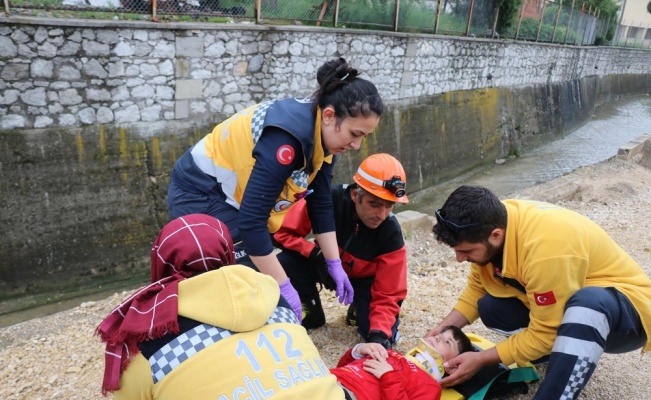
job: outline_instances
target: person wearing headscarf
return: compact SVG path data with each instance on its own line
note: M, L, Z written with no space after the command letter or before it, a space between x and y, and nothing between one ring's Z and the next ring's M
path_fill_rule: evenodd
M104 377L102 387L103 395L112 392L115 399L229 399L243 397L285 399L304 397L323 399L344 399L345 395L325 366L316 348L298 321L274 279L245 266L233 265L235 258L229 229L220 221L208 215L192 214L174 219L162 229L151 250L151 284L137 291L114 309L98 326L97 333L106 344Z

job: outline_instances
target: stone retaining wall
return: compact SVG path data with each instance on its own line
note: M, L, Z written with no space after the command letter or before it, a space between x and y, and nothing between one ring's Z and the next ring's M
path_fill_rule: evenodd
M19 18L0 19L0 130L113 124L136 127L141 135L169 131L169 121L191 122L199 126L219 120L256 102L272 98L309 95L315 87L315 71L325 60L340 55L346 57L376 83L387 103L418 103L420 98L447 92L549 84L578 80L590 76L607 76L615 74L645 74L649 72L649 52L641 50L566 46L369 31L284 26L280 27L224 24L183 24L117 21L78 21Z

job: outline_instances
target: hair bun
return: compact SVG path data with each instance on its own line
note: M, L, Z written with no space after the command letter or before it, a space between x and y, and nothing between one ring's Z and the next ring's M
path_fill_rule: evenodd
M360 75L357 69L348 67L346 70L345 74L339 78L340 80L345 81L351 81L355 79Z

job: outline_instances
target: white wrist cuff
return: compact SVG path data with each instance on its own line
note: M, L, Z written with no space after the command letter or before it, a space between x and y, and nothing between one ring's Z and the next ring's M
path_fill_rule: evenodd
M358 352L357 351L362 344L363 346L363 343L359 343L353 347L351 354L353 358L357 360L361 359L365 357L363 354L361 354Z

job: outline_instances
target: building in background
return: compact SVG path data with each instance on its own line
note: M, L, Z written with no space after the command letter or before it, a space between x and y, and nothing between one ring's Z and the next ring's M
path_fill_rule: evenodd
M645 48L651 48L651 1L647 0L621 0L621 6L619 24L614 39L613 44Z

